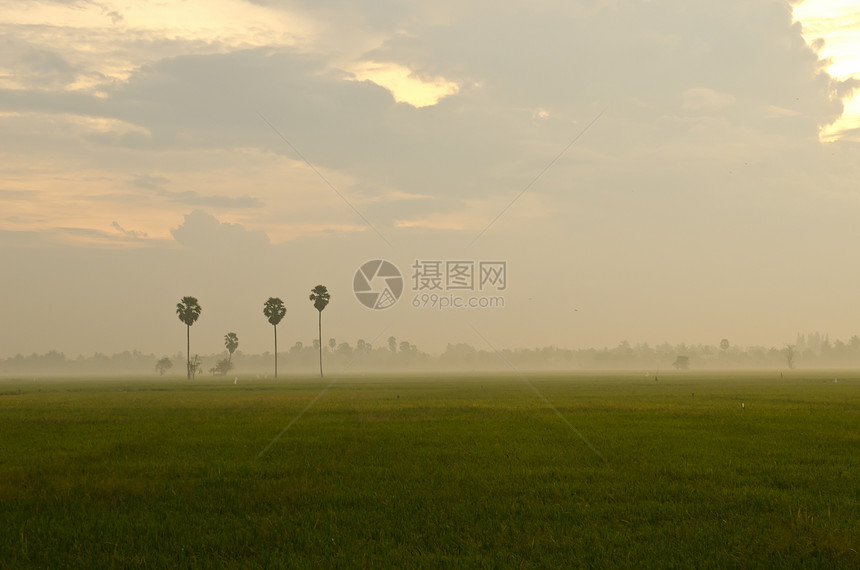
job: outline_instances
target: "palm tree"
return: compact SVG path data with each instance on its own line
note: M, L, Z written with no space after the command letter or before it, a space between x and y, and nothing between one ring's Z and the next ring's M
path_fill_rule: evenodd
M314 302L314 307L319 311L319 353L320 373L322 379L323 377L322 359L321 324L321 313L330 301L330 295L328 292L326 287L322 285L318 285L312 289L309 299Z
M229 358L227 359L231 362L233 353L237 348L239 344L238 336L233 332L229 332L224 338L225 346L229 353Z
M176 307L176 312L179 318L187 327L187 378L192 379L192 368L190 356L190 328L200 316L202 309L195 297L186 296L182 298Z
M277 358L278 354L277 343L277 326L286 314L286 309L283 302L280 298L274 298L270 297L265 303L263 313L268 318L268 322L273 325L274 331L275 368L274 377L277 378Z

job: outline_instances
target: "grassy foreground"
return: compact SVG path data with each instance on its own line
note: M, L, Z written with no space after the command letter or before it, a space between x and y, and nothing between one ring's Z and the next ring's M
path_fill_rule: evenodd
M529 375L542 400L522 378L481 376L341 378L292 424L329 382L305 377L276 381L224 380L0 381L0 567L645 567L662 568L719 567L858 568L860 557L860 375L797 372L780 379L777 374L664 374L658 382L641 374Z

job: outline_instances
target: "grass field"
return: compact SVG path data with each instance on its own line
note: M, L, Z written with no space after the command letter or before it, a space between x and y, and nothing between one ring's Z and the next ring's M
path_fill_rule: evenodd
M663 374L658 382L641 374L528 375L540 398L521 377L509 376L371 377L341 378L292 424L329 382L311 378L215 380L0 380L0 567L638 567L671 568L712 567L859 568L860 557L860 373L793 373L781 379L778 374Z

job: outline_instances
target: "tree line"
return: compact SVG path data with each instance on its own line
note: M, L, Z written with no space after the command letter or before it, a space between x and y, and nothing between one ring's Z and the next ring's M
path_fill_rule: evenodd
M817 334L799 335L795 343L774 347L733 345L726 340L713 344L634 344L624 341L613 347L574 349L555 347L506 349L497 353L462 343L450 344L440 353L429 353L410 342L392 336L376 345L361 339L350 343L331 338L320 344L321 325L317 326L316 337L309 342L295 341L289 348L280 351L280 364L285 364L291 373L306 374L318 372L323 357L330 368L351 373L387 371L477 371L510 370L508 362L520 370L582 370L625 369L651 371L678 369L679 356L691 370L718 369L789 369L788 356L791 352L791 366L808 369L821 368L851 368L860 366L860 336L854 336L846 341L833 340ZM173 362L187 361L187 354L182 352L162 357L137 351L128 351L110 356L98 353L91 356L66 357L62 352L52 351L43 354L20 355L0 360L0 375L150 375L157 371L169 376ZM198 373L224 375L217 365L225 360L230 362L237 374L271 376L274 353L268 352L257 354L243 353L236 338L227 333L223 352L197 356Z

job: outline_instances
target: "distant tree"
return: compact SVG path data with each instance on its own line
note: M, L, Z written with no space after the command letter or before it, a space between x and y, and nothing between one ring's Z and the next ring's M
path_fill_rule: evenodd
M192 379L194 375L192 369L192 364L190 354L190 328L198 319L202 311L202 309L195 297L186 296L182 298L176 307L176 312L179 318L187 327L187 378Z
M301 341L297 341L294 345L290 350L291 353L300 354L302 351L304 347L302 342Z
M796 356L796 349L795 345L787 344L784 349L783 353L785 357L787 365L789 369L793 369L794 365L794 361Z
M689 367L689 356L679 355L676 359L674 363L672 364L676 369L681 370L687 370Z
M235 332L230 332L225 335L224 340L225 346L229 353L229 360L232 361L232 355L239 345L238 337Z
M720 348L723 352L727 351L730 345L728 339L723 338L720 342Z
M328 342L328 344L329 348L333 351L336 347L337 346L336 339L332 338L330 338Z
M173 365L172 361L167 357L163 357L156 363L155 368L156 372L160 375L163 376Z
M359 353L365 352L367 345L365 340L363 339L358 339L356 345L356 351L361 352Z
M322 353L321 314L330 301L330 295L324 285L316 285L311 291L309 298L314 304L314 307L318 310L319 318L318 332L319 350L319 361L321 378L323 378Z
M342 358L347 359L352 356L353 349L348 342L342 342L337 347L337 354L341 356Z
M399 346L399 349L401 353L409 353L411 348L410 343L407 341L402 341Z
M397 342L395 337L393 336L392 336L388 338L388 341L389 349L392 353L396 352L397 348Z
M277 337L277 326L286 314L286 309L281 298L274 298L270 297L265 303L263 313L267 318L269 323L273 325L274 331L274 360L275 364L274 377L277 378L278 374L278 360Z
M189 362L188 366L190 375L190 379L194 379L197 373L201 371L202 367L202 363L198 355L195 355Z
M215 367L211 368L209 372L215 375L225 376L234 366L229 358L218 361Z

